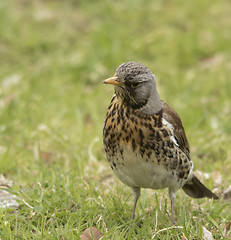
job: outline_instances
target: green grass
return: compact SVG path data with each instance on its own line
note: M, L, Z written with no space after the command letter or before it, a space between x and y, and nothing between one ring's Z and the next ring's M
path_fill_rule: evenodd
M90 226L96 227L104 235L104 239L123 239L129 224L133 201L131 190L116 179L107 163L102 144L102 130L105 113L113 92L112 88L102 85L102 80L113 75L117 66L124 62L132 60L144 63L155 73L161 98L174 107L181 116L191 147L191 153L196 169L210 173L217 171L221 173L223 180L216 190L221 194L231 183L231 109L230 105L231 87L230 75L231 69L231 31L230 4L229 0L217 1L157 1L128 0L124 1L78 1L13 0L0 2L0 174L15 182L10 191L19 196L19 207L15 209L0 209L0 239L79 239L83 231ZM155 239L182 239L183 233L187 239L202 239L202 225L213 234L214 239L229 239L231 216L230 202L192 199L179 190L176 200L176 224L182 229L167 229L171 224L169 216L170 207L167 190L153 191L144 189L137 207L135 223L136 231L132 230L128 239L149 239L156 234ZM213 189L213 182L211 178L203 183Z

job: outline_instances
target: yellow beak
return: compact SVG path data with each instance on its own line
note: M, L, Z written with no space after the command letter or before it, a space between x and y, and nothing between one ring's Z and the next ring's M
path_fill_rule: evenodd
M120 86L123 84L118 81L118 77L112 77L110 78L109 78L103 81L104 84L111 84L116 86Z

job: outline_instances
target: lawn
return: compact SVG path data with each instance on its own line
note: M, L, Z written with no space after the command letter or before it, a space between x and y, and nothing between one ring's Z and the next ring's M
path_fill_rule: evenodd
M162 99L171 105L181 116L191 148L191 154L197 174L204 183L222 198L216 201L206 199L196 200L188 197L180 189L175 202L175 217L177 228L171 228L170 211L170 203L167 190L144 190L138 203L134 227L128 235L128 239L203 239L203 227L212 233L214 239L231 239L231 202L223 199L223 193L231 184L231 43L231 34L230 1L200 0L191 1L132 0L107 1L71 0L62 1L48 0L11 0L0 2L0 176L6 183L0 181L1 188L18 197L15 206L0 208L0 239L79 239L84 230L93 226L103 234L103 239L123 239L129 226L133 202L132 190L123 185L113 174L106 160L102 142L102 130L106 111L113 93L113 88L102 84L104 79L112 76L119 65L127 61L139 61L149 67L156 76L158 89Z

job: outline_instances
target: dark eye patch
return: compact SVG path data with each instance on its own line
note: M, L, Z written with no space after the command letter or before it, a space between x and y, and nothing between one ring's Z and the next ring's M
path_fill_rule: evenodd
M141 83L142 82L137 81L131 82L133 81L125 81L125 85L131 88L135 88L139 86Z
M140 84L140 82L133 82L132 84L131 82L131 87L134 88L138 87Z

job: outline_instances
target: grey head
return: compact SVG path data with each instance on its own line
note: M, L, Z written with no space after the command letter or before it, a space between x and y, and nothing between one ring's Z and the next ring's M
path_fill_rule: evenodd
M121 98L122 102L126 105L134 109L138 109L143 113L151 115L156 113L160 111L162 107L160 98L157 91L156 87L155 78L154 74L145 66L143 64L136 62L127 62L119 66L116 71L114 76L103 81L106 84L113 84L115 87L115 92L118 98Z

